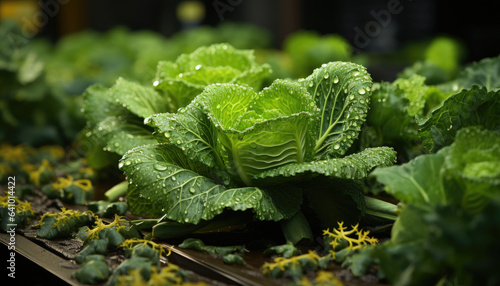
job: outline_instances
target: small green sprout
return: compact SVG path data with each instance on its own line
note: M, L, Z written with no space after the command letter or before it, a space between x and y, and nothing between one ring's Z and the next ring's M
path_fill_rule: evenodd
M142 246L149 246L153 249L157 251L158 251L160 256L163 255L169 256L171 253L171 249L168 248L168 253L165 253L165 248L162 246L150 240L134 238L130 238L132 239L128 239L119 246L122 247L132 249L132 248L142 244Z
M8 231L10 228L9 224L16 224L20 227L24 226L30 222L29 218L34 216L34 212L29 202L20 200L16 197L11 197L7 196L0 196L0 224L2 231ZM12 205L12 199L14 203ZM11 220L13 217L14 221Z
M274 259L274 262L270 263L265 263L262 267L264 274L274 278L281 277L285 275L290 276L294 281L299 281L305 271L310 270L315 271L318 269L318 265L321 258L315 251L310 250L307 254L304 254L288 258L282 257L278 257Z
M47 185L42 188L42 192L48 196L52 198L58 198L67 201L73 202L77 204L83 204L89 199L93 196L93 189L92 182L87 179L74 180L72 176L68 174L66 178L62 177L59 177L56 182L49 185Z
M37 234L40 237L51 239L68 236L78 228L87 224L91 221L91 217L93 216L92 212L88 211L84 212L80 212L75 210L62 208L62 211L58 213L47 213L43 214L36 226L40 226L40 229Z
M99 237L99 233L104 230L107 229L116 228L116 230L119 230L126 227L125 223L129 221L125 218L115 215L114 220L114 221L108 224L105 224L102 219L103 218L95 217L95 227L91 229L88 230L87 240L91 240L100 238Z
M31 183L38 187L45 183L49 182L54 176L54 174L53 169L48 160L44 159L43 159L40 166L36 169L34 170L29 172L29 179Z

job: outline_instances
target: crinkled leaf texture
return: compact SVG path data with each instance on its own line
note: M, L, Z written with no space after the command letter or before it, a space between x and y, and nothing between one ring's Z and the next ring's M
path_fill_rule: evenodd
M178 57L175 62L165 61L159 62L156 76L154 84L158 90L165 92L175 103L177 108L185 106L197 95L201 93L206 86L216 83L232 83L245 84L257 89L260 88L263 81L270 73L270 68L268 64L260 65L256 63L253 50L238 50L228 44L216 44L206 47L201 47L190 54L184 54Z
M343 156L358 136L366 116L370 100L372 80L364 67L356 64L343 62L331 62L317 69L307 78L299 80L312 96L320 110L319 129L314 149L314 153L317 159L335 158Z
M481 126L487 129L496 130L500 130L500 91L487 91L485 87L473 86L471 89L465 90L448 98L439 109L432 112L432 116L428 120L422 124L418 134L425 148L432 152L434 152L452 143L459 129L469 126Z
M361 131L367 133L362 135L361 139L362 143L361 146L381 146L388 144L393 146L399 141L408 142L416 139L418 126L414 117L408 114L407 106L409 106L409 101L405 96L404 90L393 84L386 82L373 84L370 108L367 115L366 124L369 127ZM374 132L372 137L368 136L368 132Z
M455 185L463 185L465 190L465 197L471 192L477 192L488 197L496 196L500 195L500 133L497 131L483 130L476 127L469 127L461 130L457 133L455 141L447 158L444 166L447 171L446 178L452 178L456 181Z
M121 155L134 147L143 145L157 143L152 134L152 129L143 123L144 118L156 113L171 111L172 107L170 100L160 95L152 88L145 87L140 84L119 78L113 87L107 88L101 85L94 85L88 88L84 94L83 112L87 120L87 125L84 132L86 144L89 149L88 154L89 163L95 168L101 168L111 163L111 158L109 152Z
M254 176L257 183L264 183L268 184L279 183L298 180L309 179L318 175L323 175L336 178L357 180L366 177L372 169L378 166L390 166L396 161L396 154L392 148L386 147L377 147L373 148L368 148L358 153L341 158L334 158L309 162L288 164L281 167L262 172Z
M500 88L500 56L492 58L485 58L478 62L474 63L460 72L456 79L448 83L438 86L442 89L447 90L451 90L456 92L462 89L468 89L476 85L485 87L488 91L497 90Z
M223 146L228 156L228 168L231 174L237 177L247 185L251 185L251 177L261 172L292 163L303 162L312 158L313 140L316 124L315 120L318 114L318 110L310 96L299 84L278 80L258 94L249 87L230 84L218 84L209 86L196 100L197 105L204 109L209 119L217 131L216 136Z
M121 160L119 166L126 174L130 183L127 198L132 212L140 215L163 216L179 222L196 224L203 220L210 220L225 209L240 210L252 209L258 219L275 221L290 218L300 207L302 200L301 189L286 183L308 180L318 176L323 176L351 180L364 178L376 166L394 164L395 152L390 148L384 147L367 149L359 153L341 158L355 139L366 116L366 110L369 103L371 80L362 67L352 63L330 63L315 71L312 76L297 83L278 79L270 86L259 92L249 86L230 83L218 83L210 85L187 106L174 113L155 114L146 119L145 123L154 129L154 135L160 144L138 147L128 152ZM352 196L343 197L356 201Z
M178 147L167 144L159 144L138 147L129 151L120 161L120 169L124 171L130 183L127 198L131 212L143 215L160 216L164 215L168 218L179 222L197 224L202 220L209 220L221 213L226 209L237 211L252 209L258 219L277 221L291 217L299 208L302 202L301 190L292 187L285 190L267 190L254 187L246 187L229 189L222 185L217 184L206 176L210 174L210 169L203 164L190 161Z
M459 130L454 143L433 154L420 155L408 163L399 166L381 167L374 170L370 175L386 186L386 191L405 203L425 206L439 204L457 204L471 211L480 209L489 199L500 195L500 135L497 131L483 130L476 127L469 127Z
M152 115L145 120L144 122L155 129L154 134L158 142L172 144L183 150L187 157L192 161L202 163L209 167L216 167L216 160L221 161L218 154L215 149L216 141L215 130L210 124L206 115L200 110L194 107L192 103L185 108L179 109L179 113L164 113Z

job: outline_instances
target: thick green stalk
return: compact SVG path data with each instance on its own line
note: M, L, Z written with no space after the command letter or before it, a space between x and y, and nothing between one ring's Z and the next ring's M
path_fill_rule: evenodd
M365 206L366 204L365 216L371 216L380 219L388 220L393 222L398 218L397 214L398 206L394 204L378 199L370 197L365 196Z
M128 188L128 182L126 181L124 181L120 183L112 187L112 188L105 192L105 196L106 196L108 201L112 202L117 200L120 196L125 196Z
M303 213L299 210L291 219L281 221L281 225L282 231L284 236L287 241L293 243L294 245L301 244L309 243L313 241L313 235L309 224Z

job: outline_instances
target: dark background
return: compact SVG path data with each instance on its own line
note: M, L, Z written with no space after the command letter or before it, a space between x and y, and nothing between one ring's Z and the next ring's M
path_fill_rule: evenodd
M467 48L465 62L476 61L486 57L498 56L500 49L500 23L499 19L500 1L488 0L467 1L461 4L456 1L406 0L397 1L402 10L398 15L392 14L388 25L380 28L380 33L375 37L371 38L368 46L360 48L355 45L356 27L363 31L368 23L375 20L372 14L387 10L387 6L392 0L345 0L333 1L307 0L211 0L202 2L205 8L205 18L198 24L214 26L222 22L220 15L227 21L241 21L255 24L269 30L274 36L274 47L279 48L288 34L301 29L315 30L323 34L332 33L340 34L351 42L356 52L371 52L390 53L410 41L422 40L441 35L452 36L462 41ZM61 7L61 12L51 19L43 29L40 35L56 41L60 36L86 29L105 31L118 25L124 25L133 30L150 29L169 36L182 29L183 25L176 16L176 8L182 0L150 0L146 1L126 0L70 0ZM223 6L232 8L224 10Z

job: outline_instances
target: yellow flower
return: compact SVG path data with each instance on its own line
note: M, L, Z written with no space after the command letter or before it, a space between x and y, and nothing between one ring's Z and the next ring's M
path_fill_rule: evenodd
M274 269L278 268L283 271L284 271L292 266L296 264L300 264L301 260L308 260L312 262L317 265L318 261L319 263L320 258L316 253L316 252L311 250L306 254L290 257L291 258L279 257L275 258L273 263L266 263L262 266L264 274L270 274Z
M135 238L130 238L132 239L128 239L121 244L120 243L120 247L132 248L134 245L139 244L143 244L143 246L149 245L154 249L159 251L160 255L165 254L165 250L164 247L150 240L141 239ZM171 250L172 249L168 248L168 253L165 255L168 256L171 254Z
M48 146L43 146L38 149L39 151L44 153L48 153L51 161L57 161L61 159L65 156L66 153L63 147L56 145L46 145Z
M31 203L27 201L22 201L20 200L16 197L10 197L6 195L7 196L0 196L0 207L8 207L9 205L9 198L14 199L15 203L14 202L15 206L16 213L26 212L30 212L31 216L35 214L31 206Z
M333 240L329 243L332 247L331 255L335 258L335 248L342 243L340 242L345 240L348 244L347 249L352 250L360 249L365 248L368 244L373 245L379 242L376 238L368 237L369 231L362 231L358 230L358 224L352 227L351 231L346 229L348 228L343 226L343 222L338 222L338 228L334 229L330 233L329 229L323 231L323 235L333 238Z
M332 272L324 271L319 271L315 279L316 285L330 285L343 286L343 284Z
M45 170L49 170L52 171L52 167L49 162L45 159L43 159L42 162L41 166L37 169L33 171L29 172L30 181L38 187L39 185L40 187L40 176Z
M102 219L96 216L94 216L96 220L95 223L95 227L89 230L89 235L88 233L87 239L90 240L99 238L99 232L104 229L109 228L116 227L117 231L118 230L127 226L120 224L129 221L125 218L115 215L114 221L108 224L105 224Z
M90 180L86 179L82 179L74 181L72 176L68 174L66 178L62 177L59 177L56 182L52 184L52 186L54 190L62 190L72 185L75 185L79 187L85 191L90 191L88 190L92 189L92 184Z
M29 156L34 154L36 152L33 148L22 145L13 146L9 144L3 144L1 145L0 146L0 157L2 157L5 161L13 163L25 163L28 159Z

